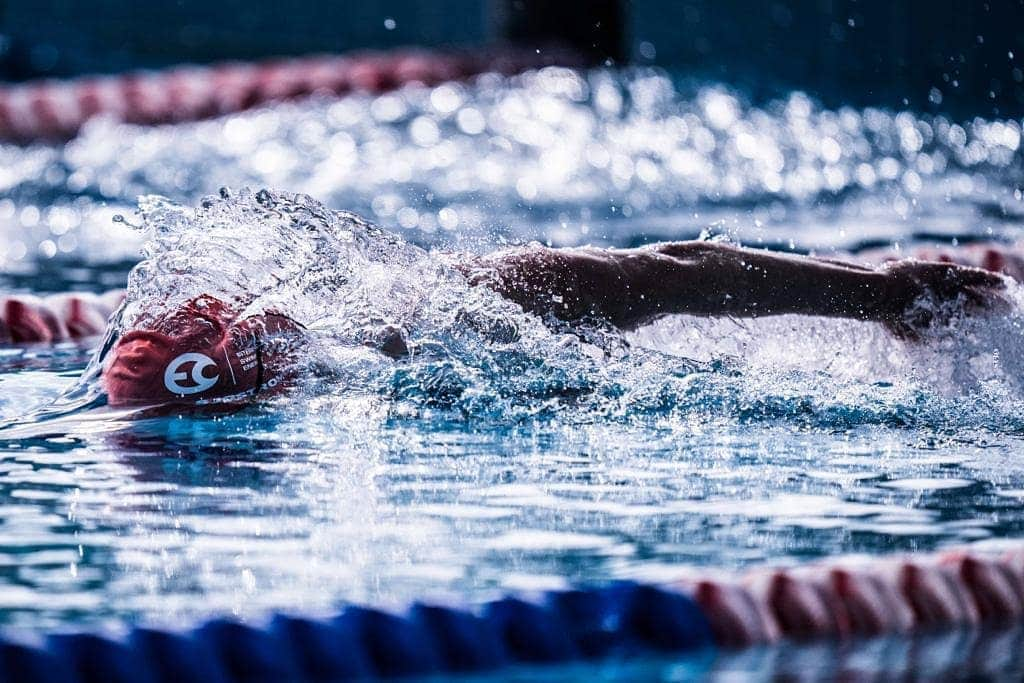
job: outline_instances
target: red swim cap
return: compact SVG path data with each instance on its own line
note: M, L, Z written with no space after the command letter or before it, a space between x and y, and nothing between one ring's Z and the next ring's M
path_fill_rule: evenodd
M237 320L237 313L221 300L208 296L200 296L189 301L180 308L157 319L150 328L133 330L121 337L115 345L102 374L110 405L117 406L186 403L193 404L228 403L250 398L258 393L280 387L287 374L287 356L301 326L286 316L269 312Z

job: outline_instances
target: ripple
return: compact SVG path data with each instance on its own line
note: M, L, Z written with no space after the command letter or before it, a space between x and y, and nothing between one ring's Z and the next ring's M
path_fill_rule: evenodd
M584 550L589 551L609 551L618 545L615 539L603 536L565 532L543 531L527 531L511 531L484 542L484 547L490 550L503 551L523 551L527 552L548 551L568 552Z
M969 480L950 478L912 478L884 482L879 485L883 487L906 490L923 491L932 491L953 490L971 487L977 484L975 481Z

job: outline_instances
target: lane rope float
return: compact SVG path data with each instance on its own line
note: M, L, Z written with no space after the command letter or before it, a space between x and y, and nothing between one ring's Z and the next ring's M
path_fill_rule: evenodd
M490 671L513 665L536 665L635 656L738 649L781 641L846 640L868 636L948 631L966 626L1014 625L1024 618L1024 546L1000 553L970 550L888 557L839 557L796 568L755 569L732 577L706 568L682 571L684 578L664 586L621 581L604 586L550 592L531 598L510 596L470 609L416 603L401 615L354 605L325 620L278 613L258 626L218 617L191 629L173 630L137 627L122 637L85 633L56 633L32 642L7 636L0 639L0 679L30 683L176 681L228 682L286 680L340 680Z
M85 292L63 293L41 296L19 294L0 296L0 345L40 343L56 343L100 335L105 331L109 317L120 305L125 296L124 290L111 290L102 294L94 294Z
M245 110L269 102L296 99L316 94L339 96L355 92L380 93L413 83L435 85L488 72L512 75L526 69L554 64L580 66L583 62L570 52L548 50L543 53L508 49L493 53L448 53L413 50L305 57L250 63L235 62L204 66L180 66L158 71L37 81L15 84L0 84L0 140L24 142L68 139L91 118L100 114L135 124L160 124L196 120Z

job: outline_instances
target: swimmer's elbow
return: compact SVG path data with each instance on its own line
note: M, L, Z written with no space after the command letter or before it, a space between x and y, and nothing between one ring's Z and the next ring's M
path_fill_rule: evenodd
M681 261L698 264L702 264L735 258L743 253L744 249L735 245L721 242L714 242L703 240L689 240L691 241L668 242L651 245L650 250L654 253Z

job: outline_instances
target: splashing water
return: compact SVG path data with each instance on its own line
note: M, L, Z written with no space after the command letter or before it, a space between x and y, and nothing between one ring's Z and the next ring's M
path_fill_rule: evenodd
M571 335L553 333L537 319L485 288L470 286L454 267L464 255L425 251L349 212L332 211L307 196L268 191L232 193L224 189L219 197L206 198L195 211L154 196L141 200L140 213L150 238L145 246L146 259L132 271L120 326L124 329L144 327L155 317L198 295L212 295L235 304L243 316L270 310L282 311L308 329L311 343L304 357L296 359L306 375L318 375L329 393L344 394L367 392L376 397L414 398L430 405L457 405L461 411L504 410L529 403L593 390L594 382L586 377L598 369L594 359L603 352ZM405 331L414 354L408 362L396 363L362 343L383 326L395 326Z
M419 248L351 213L331 210L310 197L270 191L224 191L191 209L157 197L144 197L139 207L147 240L144 260L131 273L126 304L110 335L110 339L202 294L232 302L245 315L281 310L310 330L310 342L295 361L305 379L288 400L305 401L314 395L363 414L367 401L378 405L381 416L508 420L557 414L569 421L663 418L772 421L782 419L831 429L873 424L1020 430L1024 294L1014 287L1007 293L1014 306L1006 315L959 317L915 344L899 341L874 324L793 316L748 320L671 317L627 335L597 329L555 330L485 287L471 287L454 266L467 255ZM404 329L414 354L396 362L362 343L384 324ZM109 342L97 355L76 392L95 397L98 371ZM502 334L492 333L499 320Z

